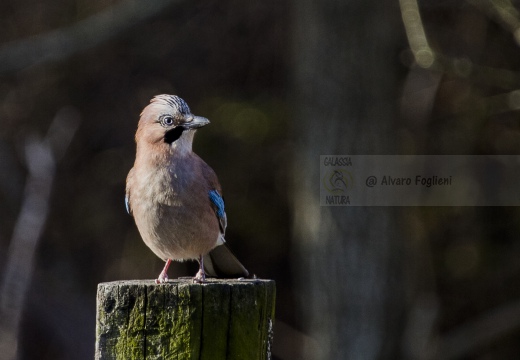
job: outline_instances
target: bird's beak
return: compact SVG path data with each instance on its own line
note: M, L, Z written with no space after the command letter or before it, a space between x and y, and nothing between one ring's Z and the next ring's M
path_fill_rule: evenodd
M182 126L186 129L196 129L204 126L210 123L210 121L206 118L198 116L191 115L187 115L186 121Z

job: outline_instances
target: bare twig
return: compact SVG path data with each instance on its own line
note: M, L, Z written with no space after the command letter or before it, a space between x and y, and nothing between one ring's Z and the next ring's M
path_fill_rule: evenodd
M0 47L0 73L3 73L20 70L29 66L45 62L61 60L81 51L91 48L118 35L137 23L141 22L158 13L170 5L176 2L175 0L156 0L152 1L126 0L119 3L104 11L76 23L66 28L62 28L28 38L8 43Z
M416 0L400 0L400 5L401 13L406 32L407 37L410 48L418 65L423 68L431 68L435 61L435 55L429 44L424 27L422 22L418 4Z
M520 13L514 6L510 0L493 0L489 1L477 0L465 0L469 3L483 11L487 16L494 20L506 30L511 32L513 35L517 44L520 45Z
M24 303L31 280L35 251L42 234L48 215L56 161L63 156L79 124L79 115L72 109L62 109L56 116L45 138L41 139L34 136L28 138L25 147L25 157L28 170L28 177L25 185L24 196L19 216L16 223L10 244L6 263L0 285L0 316L2 320L0 324L0 353L5 360L15 359L17 352L17 337Z
M401 13L407 36L408 42L416 64L422 68L470 79L475 82L479 82L491 86L495 86L510 90L518 89L520 86L520 73L515 71L479 65L472 62L466 58L456 58L443 54L441 50L433 49L430 45L428 39L421 17L420 11L417 0L400 0L400 5ZM517 31L514 33L520 40L520 14L511 6L508 11L503 10L500 13L504 22L507 20L503 17L508 13L507 22L511 31ZM477 0L466 0L474 4L480 4L481 2ZM505 4L511 3L507 0L495 0ZM495 12L498 5L493 3Z

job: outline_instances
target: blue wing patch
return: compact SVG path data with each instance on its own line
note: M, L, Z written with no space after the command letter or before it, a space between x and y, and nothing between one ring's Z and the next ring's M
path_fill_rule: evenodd
M128 214L131 214L130 209L129 199L128 195L125 195L125 206Z
M216 213L219 218L223 218L225 215L224 204L224 200L216 190L210 190L209 193L209 197L212 203L217 207L216 212Z

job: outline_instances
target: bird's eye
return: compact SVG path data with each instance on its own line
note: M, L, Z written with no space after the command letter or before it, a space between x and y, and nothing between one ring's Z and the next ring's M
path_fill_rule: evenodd
M165 126L169 126L173 125L174 121L172 116L163 116L161 120L161 125Z

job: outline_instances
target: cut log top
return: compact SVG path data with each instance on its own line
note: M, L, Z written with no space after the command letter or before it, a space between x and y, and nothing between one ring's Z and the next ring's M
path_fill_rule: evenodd
M152 280L138 280L103 283L98 285L97 302L96 359L266 359L270 359L275 303L275 282L271 280L249 279L209 279L203 284L196 283L190 278L182 278L158 285Z

